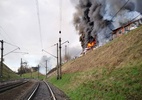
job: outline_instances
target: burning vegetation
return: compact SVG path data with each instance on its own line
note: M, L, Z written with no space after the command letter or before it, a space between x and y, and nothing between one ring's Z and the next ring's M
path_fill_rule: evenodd
M95 46L99 46L103 45L119 35L120 35L120 33L124 33L133 29L135 25L134 24L140 25L141 25L142 12L142 8L141 7L142 1L140 0L79 0L77 5L76 8L77 10L75 14L74 15L74 24L76 29L80 35L80 40L83 50L88 49L94 48Z

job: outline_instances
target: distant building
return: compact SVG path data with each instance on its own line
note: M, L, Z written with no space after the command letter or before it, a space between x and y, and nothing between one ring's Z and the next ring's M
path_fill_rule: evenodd
M38 67L33 67L30 69L34 72L38 71Z
M142 25L142 18L140 19L129 23L114 30L113 29L112 35L113 33L113 38L112 36L113 39L119 37L124 34L125 34L134 29L135 29L141 25Z
M142 18L135 21L131 22L129 22L129 23L122 26L112 31L112 39L114 39L123 35L124 34L126 34L130 31L134 29L135 29L141 25L142 25ZM80 55L80 56L84 56L82 55L86 54L86 52L93 49L93 48L97 48L98 46L97 40L97 36L93 37L95 38L92 37L88 39L91 41L88 41L87 46L85 46L85 47ZM84 35L81 35L80 40L82 43L82 47L83 45L85 44L83 44L85 40L83 39L85 38Z

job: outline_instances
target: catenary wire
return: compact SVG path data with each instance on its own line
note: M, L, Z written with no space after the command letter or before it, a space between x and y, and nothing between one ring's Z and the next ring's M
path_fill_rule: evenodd
M7 38L2 33L0 33L1 36L4 38L4 42L8 44L16 47L19 47L19 46L15 45L16 43L11 38L1 25L0 28L5 33L5 35L7 35L8 38ZM29 50L21 45L20 47L22 47L24 49L28 51ZM9 41L9 42L6 42L6 41ZM6 40L6 41L5 40ZM10 42L10 43L9 42Z
M116 12L112 18L111 17L110 23L112 23L112 19L113 21L114 17L116 17L116 15L126 6L129 1L130 0L127 0L123 6L117 11L117 13ZM111 27L108 25L109 29L112 31Z
M5 41L3 42L12 46L20 48L20 47L8 42Z
M39 6L38 0L36 0L37 15L38 19L39 31L40 36L41 48L43 48L42 38L41 25L40 17Z
M62 0L59 0L59 14L60 18L59 23L60 27L59 25L60 28L60 32L62 29Z
M1 25L0 28L2 30L4 34L3 34L1 33L0 33L2 37L6 40L10 42L13 42L14 43L10 37ZM8 35L6 36L10 39L8 39L3 35L6 34L4 35Z
M112 18L111 20L113 20L116 15L126 6L129 1L129 0L126 1L126 2L120 9Z

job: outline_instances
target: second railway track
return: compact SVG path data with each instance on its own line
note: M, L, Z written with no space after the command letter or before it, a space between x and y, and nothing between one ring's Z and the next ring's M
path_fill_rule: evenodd
M15 88L28 82L29 81L22 81L14 83L13 83L1 86L0 87L0 93L2 93L11 89Z

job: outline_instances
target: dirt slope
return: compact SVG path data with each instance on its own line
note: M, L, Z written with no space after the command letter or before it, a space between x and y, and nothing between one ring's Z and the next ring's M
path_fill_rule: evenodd
M86 71L99 67L105 67L111 70L113 69L122 67L128 65L133 65L134 63L138 63L142 61L142 26L132 31L127 34L115 39L112 41L101 47L97 48L94 50L90 51L85 55L81 57L74 60L67 62L69 63L64 64L62 70L63 68L63 73L70 73L75 72Z
M81 57L74 60L72 60L66 63L62 66L62 72L63 72L61 80L57 80L56 76L56 72L52 73L50 77L49 78L49 82L50 82L65 92L71 100L142 100L142 84L141 86L142 80L142 48L142 26L124 35L119 38L117 38L103 46L91 51L90 51L85 55Z

